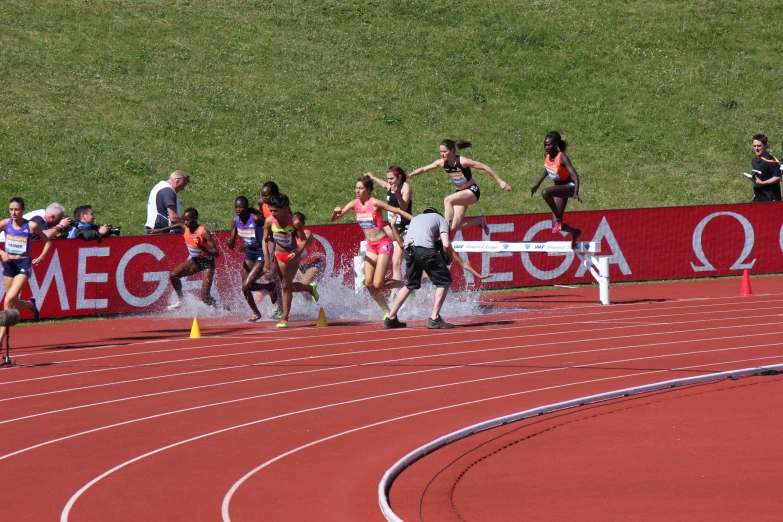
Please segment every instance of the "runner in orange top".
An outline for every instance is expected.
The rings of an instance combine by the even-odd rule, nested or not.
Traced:
[[[204,303],[211,306],[216,306],[216,303],[210,292],[214,276],[215,258],[219,256],[219,252],[208,230],[198,223],[198,211],[192,207],[186,209],[182,215],[183,223],[174,225],[166,228],[182,228],[184,232],[184,240],[189,252],[189,258],[170,273],[170,281],[178,297],[177,302],[167,308],[171,311],[182,307],[183,293],[180,279],[197,273],[202,272],[201,298]]]
[[[288,197],[281,193],[270,198],[269,205],[271,216],[265,220],[263,242],[274,241],[274,257],[270,256],[266,258],[265,267],[265,274],[269,280],[275,273],[281,282],[283,313],[277,328],[287,328],[293,292],[308,292],[316,303],[319,298],[315,284],[309,285],[294,282],[302,257],[303,250],[298,247],[296,240],[309,241],[304,232],[304,226],[300,221],[293,219]]]
[[[297,246],[303,250],[301,262],[298,270],[297,281],[306,284],[315,285],[323,272],[324,268],[324,259],[320,252],[316,250],[311,230],[304,229],[306,240],[297,239]],[[302,212],[296,212],[292,214],[294,220],[300,221],[305,227],[306,217]]]
[[[539,180],[531,188],[531,197],[535,194],[544,179],[548,176],[553,180],[554,185],[546,188],[540,193],[549,206],[552,212],[553,226],[552,233],[563,231],[572,235],[572,248],[575,247],[583,231],[564,224],[563,217],[568,198],[573,198],[582,204],[579,194],[580,180],[570,160],[566,155],[567,143],[557,131],[551,131],[546,136],[544,142],[545,155],[544,160],[545,168]]]

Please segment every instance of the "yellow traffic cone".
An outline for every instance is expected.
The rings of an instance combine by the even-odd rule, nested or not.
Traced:
[[[193,321],[191,330],[189,338],[194,339],[196,339],[201,338],[201,334],[197,318],[194,318]]]
[[[323,307],[320,307],[316,326],[319,327],[327,327],[328,325],[326,320],[324,311]]]

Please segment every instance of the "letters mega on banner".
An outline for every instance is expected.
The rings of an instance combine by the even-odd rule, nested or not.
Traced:
[[[569,223],[584,230],[582,241],[599,242],[601,255],[609,257],[611,281],[615,282],[735,275],[747,268],[757,273],[783,272],[783,203],[748,204],[600,211],[569,212]],[[172,290],[168,281],[168,273],[188,256],[181,235],[165,236],[128,236],[108,238],[101,243],[67,240],[55,241],[49,256],[35,271],[21,298],[35,296],[44,317],[129,313],[162,310],[169,302]],[[476,270],[493,276],[480,283],[455,263],[451,267],[456,289],[468,287],[489,289],[593,282],[587,269],[572,252],[510,252],[500,247],[493,252],[462,252]],[[571,238],[565,234],[552,234],[549,214],[488,216],[489,235],[476,226],[457,232],[454,239],[462,241],[529,242],[565,241]],[[325,259],[325,277],[337,277],[353,286],[353,258],[358,252],[363,235],[355,224],[309,226]],[[218,297],[239,295],[241,283],[238,275],[244,254],[225,248],[228,231],[213,234],[221,254],[218,260],[213,294]],[[33,256],[40,252],[42,245],[36,241],[33,246]],[[191,278],[190,286],[197,286],[198,275]]]

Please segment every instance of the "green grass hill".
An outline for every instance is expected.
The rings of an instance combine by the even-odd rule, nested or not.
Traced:
[[[184,205],[198,207],[205,225],[227,229],[235,195],[256,196],[263,181],[275,180],[313,224],[327,222],[332,209],[352,199],[354,182],[364,171],[383,172],[391,164],[411,170],[436,160],[442,138],[467,138],[475,144],[464,155],[492,166],[515,190],[506,195],[486,174],[476,173],[483,197],[469,215],[545,212],[541,197],[530,198],[529,188],[542,171],[543,138],[548,130],[558,129],[570,143],[569,155],[582,178],[584,205],[570,207],[577,210],[746,202],[753,191],[741,172],[750,168],[752,134],[768,133],[772,154],[779,155],[783,141],[781,90],[780,2],[717,0],[582,1],[440,0],[222,0],[214,1],[4,0],[0,6],[0,149],[1,199],[23,196],[32,210],[58,200],[69,208],[92,203],[99,220],[123,226],[125,233],[141,233],[149,189],[176,168],[187,170],[194,182],[181,196]],[[453,190],[443,172],[437,171],[412,180],[416,207],[438,205]]]

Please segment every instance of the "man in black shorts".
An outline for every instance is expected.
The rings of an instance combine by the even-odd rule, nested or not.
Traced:
[[[425,271],[436,290],[432,313],[428,321],[428,328],[433,329],[453,328],[453,324],[445,322],[439,315],[452,279],[448,266],[453,259],[454,254],[449,237],[449,224],[435,208],[427,208],[410,222],[404,243],[407,278],[406,286],[400,289],[390,312],[384,322],[385,328],[402,328],[408,325],[399,321],[396,316],[398,311],[412,290],[420,288],[422,275]]]

